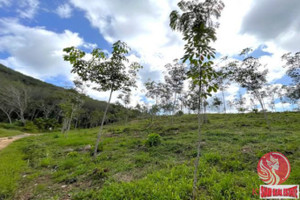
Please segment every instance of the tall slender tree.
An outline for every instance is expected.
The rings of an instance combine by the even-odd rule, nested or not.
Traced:
[[[267,82],[266,77],[268,70],[266,69],[262,71],[259,69],[263,67],[258,58],[253,57],[251,56],[247,56],[242,62],[238,62],[230,65],[230,67],[232,67],[231,71],[233,72],[234,79],[240,86],[244,88],[254,96],[258,101],[264,114],[265,119],[268,126],[269,129],[270,127],[267,112],[264,101],[264,96],[262,90],[264,86],[265,86]],[[248,53],[249,49],[250,48],[247,48],[242,51],[241,55],[246,54]]]
[[[215,57],[215,50],[210,46],[210,42],[216,40],[216,29],[219,25],[214,22],[213,18],[219,18],[224,5],[223,2],[219,0],[205,0],[204,2],[196,1],[187,1],[183,0],[178,3],[178,6],[182,12],[175,10],[170,13],[170,27],[174,30],[179,31],[183,33],[183,38],[186,42],[184,51],[183,62],[188,61],[191,66],[188,72],[188,77],[193,79],[195,85],[199,85],[199,89],[198,94],[199,94],[198,111],[198,133],[199,137],[197,145],[197,156],[195,161],[195,165],[193,187],[193,199],[195,199],[197,195],[197,174],[200,156],[201,132],[201,120],[200,115],[202,98],[206,98],[210,94],[212,90],[216,91],[218,86],[209,84],[212,79],[217,77],[217,74],[212,66],[213,62],[209,60]],[[205,91],[201,90],[205,84]]]
[[[296,102],[300,100],[300,52],[296,52],[294,55],[291,53],[284,54],[282,57],[286,62],[285,67],[289,68],[288,69],[286,73],[287,73],[287,75],[291,77],[293,82],[292,85],[291,85],[287,96],[293,101],[297,101]]]
[[[179,59],[175,59],[173,63],[173,64],[168,63],[170,64],[165,65],[165,67],[167,70],[168,75],[165,76],[165,81],[167,85],[168,89],[169,87],[174,96],[173,97],[173,103],[171,104],[172,112],[172,124],[174,120],[174,116],[176,111],[176,107],[178,99],[178,95],[182,92],[184,84],[184,79],[185,81],[186,77],[185,67],[183,63],[179,63]]]
[[[85,52],[74,47],[70,47],[63,49],[66,54],[64,56],[64,60],[69,61],[73,65],[72,72],[78,74],[80,78],[84,81],[89,81],[98,85],[92,89],[99,91],[110,91],[109,98],[102,119],[100,128],[98,133],[94,151],[94,157],[96,157],[98,150],[99,143],[101,138],[103,127],[112,96],[113,92],[119,90],[126,91],[130,91],[131,87],[135,86],[137,72],[141,67],[141,65],[135,62],[130,64],[128,68],[126,65],[129,61],[126,56],[130,51],[130,49],[127,44],[121,41],[118,41],[113,44],[111,56],[109,56],[102,50],[98,48],[94,49],[91,54],[91,58],[87,60],[85,57],[86,53]]]

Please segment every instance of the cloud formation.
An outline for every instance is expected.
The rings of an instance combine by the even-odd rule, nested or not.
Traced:
[[[253,35],[262,41],[272,41],[277,43],[281,47],[289,51],[299,51],[300,35],[300,11],[300,0],[290,0],[286,1],[278,0],[254,0],[250,10],[243,19],[241,30],[241,34],[249,34]]]
[[[62,49],[68,46],[79,46],[84,44],[84,40],[78,36],[78,34],[67,30],[62,33],[57,33],[46,30],[41,27],[29,27],[22,25],[16,19],[0,19],[0,52],[6,52],[11,55],[7,58],[0,61],[0,62],[19,71],[31,76],[42,79],[59,75],[66,75],[70,78],[70,65],[63,61],[62,55],[63,55]]]
[[[67,4],[63,4],[57,7],[56,12],[61,18],[70,18],[72,15],[72,9],[70,5],[66,3]]]
[[[144,1],[128,0],[130,1],[117,0],[113,1],[107,0],[94,1],[88,4],[83,0],[70,0],[73,6],[85,12],[85,16],[90,22],[92,26],[97,28],[102,35],[108,42],[112,43],[120,39],[126,42],[139,56],[145,67],[141,73],[152,75],[152,79],[162,79],[160,72],[164,65],[176,58],[180,58],[183,54],[183,43],[180,34],[175,32],[172,32],[168,25],[169,21],[168,16],[172,9],[176,8],[174,4],[169,1],[160,1],[148,0]]]

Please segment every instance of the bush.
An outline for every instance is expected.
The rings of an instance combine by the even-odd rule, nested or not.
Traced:
[[[183,111],[179,110],[181,111],[176,112],[175,116],[176,114],[176,116],[180,116],[184,115]]]
[[[28,121],[28,123],[27,121],[25,125],[22,129],[22,131],[29,132],[37,132],[38,130],[38,128],[32,121]]]
[[[79,155],[79,153],[74,151],[70,152],[66,155],[69,157],[78,157]]]
[[[99,143],[98,147],[97,152],[98,153],[103,151],[103,145],[104,147],[103,143]],[[92,157],[94,155],[95,147],[96,146],[91,145],[90,154]]]
[[[57,123],[56,119],[50,119],[38,118],[34,120],[34,124],[38,127],[38,129],[43,131],[47,131],[51,129],[52,130],[57,127],[58,127],[58,121]]]
[[[252,113],[258,114],[256,113],[258,113],[258,109],[252,109]]]
[[[152,134],[149,134],[147,139],[146,141],[146,145],[150,147],[155,146],[159,146],[157,145],[161,144],[161,136],[159,134],[155,133],[150,133]]]

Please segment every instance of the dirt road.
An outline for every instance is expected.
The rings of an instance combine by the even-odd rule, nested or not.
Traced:
[[[12,143],[12,142],[25,137],[31,136],[34,134],[30,134],[26,133],[24,134],[15,136],[7,137],[0,138],[0,150],[4,149],[6,147],[11,143]]]

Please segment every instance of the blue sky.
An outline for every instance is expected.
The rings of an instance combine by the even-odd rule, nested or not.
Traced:
[[[74,46],[88,51],[97,46],[110,52],[111,44],[119,39],[125,41],[132,49],[134,53],[129,56],[130,60],[139,62],[145,67],[140,73],[140,78],[138,82],[139,90],[135,91],[132,101],[134,104],[140,101],[147,102],[142,92],[144,82],[150,78],[157,81],[163,79],[164,64],[171,63],[173,59],[182,57],[184,43],[180,34],[171,30],[168,25],[169,21],[168,16],[172,10],[177,9],[177,0],[156,1],[148,0],[143,1],[137,0],[102,0],[96,1],[76,0],[54,1],[31,0],[0,0],[0,63],[18,71],[53,84],[60,86],[70,85],[75,76],[70,73],[71,66],[62,60],[62,49],[68,46]],[[224,0],[226,6],[220,19],[220,27],[217,33],[218,40],[214,45],[220,57],[227,56],[232,59],[239,59],[238,54],[243,48],[250,47],[254,49],[251,55],[261,58],[262,63],[269,64],[265,67],[269,70],[268,83],[283,84],[290,84],[290,79],[284,75],[286,69],[282,68],[283,64],[280,57],[284,52],[297,51],[298,46],[294,44],[300,41],[299,26],[295,26],[300,15],[296,8],[300,8],[299,0],[290,0],[289,4],[281,0]],[[237,85],[231,85],[225,96],[230,100],[234,99],[239,89]],[[104,100],[108,97],[108,93],[99,93],[88,89],[87,93],[94,98]],[[282,12],[288,14],[280,16],[275,15]]]

